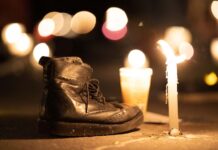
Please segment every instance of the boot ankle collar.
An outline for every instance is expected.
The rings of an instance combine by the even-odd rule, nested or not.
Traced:
[[[60,61],[67,63],[82,64],[83,64],[83,62],[81,58],[77,57],[64,57],[54,58],[43,56],[42,56],[39,61],[39,64],[43,66],[44,66],[53,61],[55,62]]]

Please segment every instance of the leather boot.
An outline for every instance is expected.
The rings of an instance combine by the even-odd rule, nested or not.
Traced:
[[[64,136],[91,136],[115,134],[129,131],[134,129],[140,125],[143,121],[143,117],[142,113],[138,107],[132,107],[117,103],[108,102],[102,94],[100,90],[98,80],[90,78],[93,71],[90,66],[82,62],[82,60],[78,57],[68,57],[56,58],[42,57],[39,62],[43,68],[43,77],[45,84],[42,103],[42,109],[39,120],[39,125],[40,131],[55,135]]]

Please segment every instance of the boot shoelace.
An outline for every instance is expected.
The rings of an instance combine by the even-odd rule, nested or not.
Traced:
[[[99,85],[99,81],[96,79],[90,79],[90,80],[86,82],[83,88],[83,89],[80,94],[82,100],[85,102],[86,106],[86,111],[87,113],[88,109],[89,100],[92,99],[104,104],[105,102],[105,98],[100,90]]]

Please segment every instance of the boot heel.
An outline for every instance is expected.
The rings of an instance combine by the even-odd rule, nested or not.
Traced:
[[[39,119],[38,122],[38,132],[42,134],[49,134],[50,133],[49,130],[50,132],[50,127],[48,122],[45,120],[43,120]]]

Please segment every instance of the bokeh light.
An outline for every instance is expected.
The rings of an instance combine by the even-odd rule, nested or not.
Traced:
[[[96,19],[95,15],[88,11],[81,11],[77,13],[72,17],[71,24],[71,28],[74,33],[79,34],[85,34],[91,32],[94,28],[96,23]]]
[[[62,29],[64,26],[64,17],[63,13],[57,12],[49,12],[49,13],[45,15],[43,19],[51,19],[54,23],[54,28],[52,34],[55,35],[59,34],[59,33]]]
[[[175,63],[180,63],[191,58],[193,56],[194,52],[194,50],[191,44],[187,42],[183,42],[179,44],[179,54],[177,54],[173,48],[164,40],[159,40],[157,43],[159,47],[162,52],[166,57],[168,61],[172,60],[173,59],[177,62]]]
[[[67,13],[55,12],[50,12],[44,16],[43,20],[49,19],[47,20],[52,20],[53,24],[54,24],[54,28],[51,34],[55,36],[70,37],[75,37],[77,34],[76,33],[72,31],[71,25],[72,17],[71,15]],[[52,30],[50,27],[50,31]]]
[[[110,40],[119,40],[123,38],[127,33],[127,26],[126,26],[122,29],[118,31],[111,31],[107,29],[105,24],[104,23],[102,27],[102,31],[104,35],[104,36]]]
[[[53,32],[55,28],[55,24],[53,20],[51,19],[45,18],[47,19],[43,19],[42,22],[41,20],[38,26],[38,31],[40,36],[45,37],[52,35]]]
[[[38,62],[42,56],[50,56],[51,54],[49,46],[45,43],[40,43],[36,45],[33,50],[33,57],[34,61],[38,63]]]
[[[211,73],[205,75],[204,80],[205,84],[207,84],[209,86],[214,86],[217,82],[218,81],[217,76],[215,72],[211,72]]]
[[[183,27],[179,26],[171,26],[173,27],[169,27],[166,31],[164,37],[165,40],[175,49],[177,49],[179,47],[180,43],[185,42],[191,43],[192,39],[192,37],[191,32],[187,29]]]
[[[218,18],[218,1],[213,1],[211,4],[211,11],[213,15],[217,20]]]
[[[186,42],[181,42],[183,43],[180,43],[179,47],[179,51],[180,55],[184,55],[186,60],[188,60],[194,55],[194,51],[193,47],[190,43]]]
[[[25,33],[22,33],[17,36],[18,39],[13,43],[9,45],[8,44],[8,49],[11,54],[13,55],[20,56],[24,56],[28,55],[31,51],[33,47],[34,42],[33,41],[32,37],[29,35]]]
[[[210,46],[210,51],[213,58],[216,63],[218,63],[218,38],[214,39],[213,39]]]
[[[68,34],[70,32],[71,28],[71,20],[72,16],[70,14],[66,13],[61,13],[63,19],[62,26],[58,32],[54,33],[53,34],[57,36],[64,36]]]
[[[109,7],[111,8],[107,9],[106,14],[106,19],[105,24],[106,22],[106,28],[111,31],[119,31],[124,28],[127,24],[128,22],[128,18],[125,12],[125,11],[120,8],[116,7]]]
[[[18,40],[18,39],[20,35],[20,34],[25,32],[25,28],[23,24],[17,23],[13,23],[6,25],[2,30],[2,38],[4,43],[5,41],[5,44],[9,44],[13,43]]]
[[[140,50],[136,49],[132,50],[131,50],[128,55],[127,59],[128,61],[126,62],[128,62],[127,66],[133,68],[140,68],[145,67],[145,65],[147,62],[147,60],[144,53]]]

